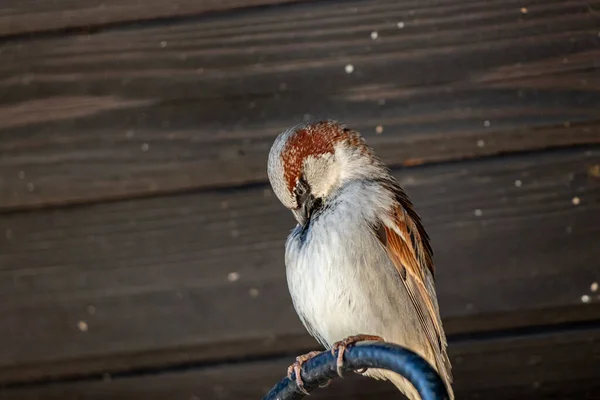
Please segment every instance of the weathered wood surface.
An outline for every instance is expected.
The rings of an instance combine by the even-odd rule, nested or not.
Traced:
[[[209,361],[238,356],[241,350],[246,357],[280,353],[284,348],[305,349],[315,346],[293,312],[284,276],[283,242],[293,223],[289,212],[279,204],[265,184],[242,188],[216,190],[180,195],[3,215],[0,221],[0,313],[3,321],[0,325],[0,383],[170,364],[188,361]],[[596,148],[507,157],[407,169],[396,174],[417,205],[433,239],[438,269],[438,294],[449,334],[598,319],[600,302],[589,286],[598,279],[600,190],[600,150]],[[589,304],[582,304],[582,295],[588,295]]]
[[[591,329],[471,341],[451,342],[450,352],[456,380],[455,390],[458,399],[536,399],[579,400],[600,398],[597,367],[600,360],[600,329]],[[192,368],[155,374],[123,377],[107,375],[90,380],[29,387],[18,387],[0,390],[0,400],[104,400],[108,399],[181,400],[234,400],[259,400],[284,374],[293,357],[289,356],[267,360],[233,365]],[[336,379],[329,388],[316,390],[311,394],[311,399],[361,399],[402,398],[389,383],[379,382],[349,374],[344,380]]]
[[[424,2],[387,0],[367,2],[319,2],[264,9],[175,24],[110,30],[96,34],[5,42],[0,48],[0,210],[100,201],[266,181],[265,158],[275,134],[307,118],[325,117],[340,119],[363,132],[388,164],[397,165],[461,159],[502,153],[600,142],[598,60],[600,56],[600,1],[531,0],[524,11],[519,0],[434,0]],[[65,0],[46,7],[81,4]],[[117,2],[110,1],[106,10],[118,10]],[[151,9],[149,0],[135,9]],[[354,66],[351,74],[344,72],[347,65]],[[377,126],[384,128],[381,135],[374,134]]]
[[[5,0],[0,4],[0,393],[0,400],[65,399],[257,399],[283,375],[293,356],[317,347],[293,313],[284,277],[283,242],[294,222],[266,185],[266,155],[274,137],[281,130],[308,119],[336,118],[361,131],[395,172],[423,215],[436,252],[438,296],[451,347],[458,399],[600,399],[600,292],[591,285],[600,282],[600,145],[600,1],[566,0],[441,0],[311,1],[305,0],[141,1]],[[358,378],[340,381],[313,397],[356,399],[394,397],[390,385]]]
[[[92,30],[99,29],[105,26],[128,22],[185,17],[239,8],[253,7],[303,1],[304,0],[173,0],[169,1],[151,0],[55,0],[51,1],[39,0],[3,0],[0,4],[0,36],[13,36],[60,30]]]

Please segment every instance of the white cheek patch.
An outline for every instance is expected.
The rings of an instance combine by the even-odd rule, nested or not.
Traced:
[[[312,193],[315,197],[326,197],[331,191],[333,187],[338,187],[341,169],[339,164],[331,152],[316,156],[312,155],[307,157],[304,161],[304,173],[306,181],[310,185]]]

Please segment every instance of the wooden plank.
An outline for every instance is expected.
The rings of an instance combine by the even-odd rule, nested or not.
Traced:
[[[13,36],[68,29],[75,30],[92,30],[107,25],[156,19],[176,18],[241,8],[280,4],[293,1],[297,2],[302,0],[175,0],[168,2],[164,2],[156,0],[93,0],[84,2],[76,0],[55,0],[50,2],[42,0],[4,0],[0,6],[0,36]]]
[[[283,243],[293,224],[291,214],[280,205],[266,185],[256,185],[243,188],[218,190],[174,196],[3,215],[0,222],[0,312],[3,322],[0,326],[0,383],[90,372],[125,370],[153,365],[280,353],[285,349],[307,349],[315,346],[293,312],[284,276]],[[600,302],[589,286],[598,281],[599,229],[596,216],[600,210],[600,184],[597,172],[600,150],[595,148],[417,167],[396,173],[414,201],[432,237],[437,261],[438,293],[447,330],[451,334],[598,319]]]
[[[474,399],[599,399],[600,371],[597,367],[600,360],[600,329],[545,333],[543,334],[450,343],[450,354],[455,376],[455,391],[458,399]],[[157,374],[123,377],[105,375],[104,379],[99,379],[0,390],[0,400],[76,400],[133,399],[155,400],[170,399],[181,400],[204,399],[258,399],[285,374],[286,368],[292,361],[294,357],[289,356],[265,361],[190,369]],[[329,388],[314,391],[310,397],[318,399],[350,399],[401,398],[390,384],[348,374],[344,380],[336,379]]]
[[[306,118],[336,118],[362,131],[387,163],[397,166],[485,156],[493,154],[600,142],[598,65],[600,13],[591,12],[600,1],[531,0],[524,15],[521,1],[436,0],[418,4],[388,0],[373,2],[322,2],[220,16],[206,20],[144,28],[111,30],[100,34],[8,42],[0,46],[0,210],[97,201],[266,181],[266,154],[276,134]],[[351,74],[344,72],[347,64],[355,68]],[[376,135],[377,125],[384,131]]]

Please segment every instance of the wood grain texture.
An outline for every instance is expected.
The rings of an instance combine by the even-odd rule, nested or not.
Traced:
[[[205,191],[182,195],[3,215],[0,219],[0,308],[3,322],[0,326],[0,382],[133,369],[148,366],[272,354],[317,346],[305,332],[292,309],[284,276],[283,241],[293,225],[290,213],[281,206],[266,185],[254,185],[243,188]],[[598,270],[600,228],[596,217],[600,211],[599,149],[591,148],[412,168],[396,174],[421,213],[434,244],[441,312],[449,334],[596,319],[600,312],[600,298],[589,290],[592,282],[599,281]]]
[[[432,0],[424,2],[423,1],[321,2],[252,11],[177,24],[110,30],[96,34],[0,43],[0,210],[99,201],[265,181],[267,152],[276,134],[306,119],[336,118],[361,131],[388,164],[398,166],[485,156],[493,154],[600,142],[598,59],[600,55],[600,1],[530,0],[525,14],[519,0]],[[344,72],[347,65],[354,66],[351,74]],[[378,125],[384,133],[375,134]]]
[[[147,20],[183,17],[247,7],[253,7],[286,3],[292,0],[174,0],[170,1],[148,0],[89,0],[84,2],[76,0],[55,0],[51,1],[37,0],[3,0],[0,4],[0,37],[30,34],[42,32],[72,29],[88,30],[101,28],[102,26],[128,22],[135,22]],[[299,2],[304,0],[293,0]]]
[[[545,399],[568,400],[600,399],[600,372],[597,367],[600,357],[600,330],[586,330],[450,343],[450,356],[454,367],[456,396],[462,399]],[[270,360],[130,377],[114,377],[106,376],[102,379],[0,390],[0,400],[92,400],[119,399],[172,400],[207,400],[260,399],[285,373],[286,368],[293,360],[292,356]],[[348,374],[344,380],[336,379],[329,388],[312,391],[311,398],[361,400],[385,398],[399,399],[403,398],[390,384]]]

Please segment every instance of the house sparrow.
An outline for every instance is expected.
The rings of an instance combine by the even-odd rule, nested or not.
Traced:
[[[321,121],[296,127],[279,134],[270,151],[268,161],[268,176],[275,194],[285,207],[291,210],[298,224],[289,235],[285,247],[285,259],[287,280],[294,307],[306,329],[327,349],[338,350],[338,374],[342,361],[345,347],[362,340],[383,340],[409,348],[427,360],[437,371],[446,385],[449,395],[453,400],[451,367],[447,352],[447,342],[440,318],[434,283],[434,269],[428,236],[407,195],[387,168],[358,133],[335,121]],[[411,400],[420,398],[414,387],[403,377],[388,370],[370,369],[361,373],[376,379],[389,380]],[[298,386],[303,390],[300,370],[301,364],[320,352],[312,352],[297,358],[287,372],[296,371]]]

